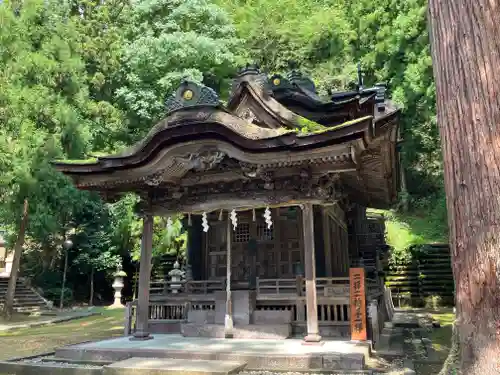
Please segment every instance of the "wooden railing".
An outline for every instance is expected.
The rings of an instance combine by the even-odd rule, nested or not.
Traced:
[[[132,302],[128,302],[126,305],[124,320],[124,336],[128,336],[134,333],[136,328],[136,320],[137,314],[136,316],[137,308],[137,300]]]
[[[318,313],[318,321],[321,323],[348,324],[349,320],[349,297],[341,299],[337,298],[332,299],[328,298],[320,298],[317,305]],[[259,311],[292,311],[292,321],[296,323],[305,323],[307,320],[307,313],[305,297],[296,297],[295,299],[286,301],[285,300],[281,301],[264,299],[258,299],[256,309]]]
[[[175,294],[184,292],[186,282],[184,281],[175,282],[163,280],[152,280],[150,283],[150,295],[152,296],[156,295]]]
[[[190,281],[184,285],[186,285],[186,292],[190,294],[204,294],[204,295],[212,293],[215,291],[220,291],[225,290],[225,281],[221,280],[204,280],[202,281]]]
[[[326,277],[322,278],[317,278],[316,283],[317,295],[327,297],[339,297],[343,298],[345,297],[349,298],[349,294],[350,292],[349,288],[350,282],[348,277]],[[305,289],[305,280],[304,282],[304,291]]]
[[[187,317],[188,306],[188,302],[168,302],[164,301],[160,302],[159,301],[155,302],[151,301],[149,308],[149,320],[185,320]]]
[[[189,311],[215,311],[215,296],[213,292],[225,289],[225,282],[220,280],[180,282],[172,282],[161,280],[151,282],[151,291],[149,317],[151,321],[182,322],[187,321]],[[256,288],[256,311],[275,311],[274,316],[284,316],[280,312],[288,314],[290,321],[299,331],[305,329],[307,317],[305,281],[302,277],[285,279],[257,279]],[[317,311],[319,324],[329,332],[349,332],[350,306],[350,289],[349,278],[345,277],[316,278],[317,296]],[[136,302],[127,304],[125,328],[126,335],[134,332],[136,316]],[[366,279],[366,290],[367,306],[370,301],[380,296],[380,288],[375,279]],[[274,313],[264,314],[267,318]],[[172,293],[174,289],[178,293]]]
[[[300,295],[300,279],[263,279],[257,278],[256,285],[257,296],[276,295],[276,296],[289,295]]]
[[[161,280],[155,280],[150,282],[150,293],[151,297],[168,295],[169,297],[179,295],[208,295],[216,291],[221,291],[225,290],[225,280],[220,280],[184,281],[176,282]],[[258,297],[281,298],[293,296],[301,296],[305,295],[305,280],[302,276],[297,278],[279,279],[263,279],[257,278],[256,283],[256,291]],[[341,298],[349,296],[349,277],[322,277],[316,279],[316,287],[318,297],[337,297]],[[376,280],[366,278],[366,289],[367,297],[371,298],[375,298],[382,293],[380,285]]]
[[[305,280],[301,276],[294,279],[257,279],[256,288],[258,297],[272,296],[279,297],[294,295],[297,296],[305,296]],[[317,278],[316,283],[317,295],[327,297],[349,297],[349,278],[340,278],[326,277],[324,278]]]
[[[214,280],[192,281],[187,282],[183,281],[176,282],[163,280],[154,280],[150,282],[150,296],[166,295],[195,294],[200,294],[205,295],[217,291],[225,290],[225,281],[221,280]]]
[[[318,304],[318,322],[330,322],[343,323],[348,324],[350,318],[349,315],[349,300],[347,299],[344,301],[322,301],[322,303]]]

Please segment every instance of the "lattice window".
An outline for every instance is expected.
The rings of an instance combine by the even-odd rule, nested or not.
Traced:
[[[238,223],[238,225],[234,234],[234,238],[233,241],[238,243],[247,242],[249,241],[250,237],[250,225],[247,223]]]
[[[259,240],[264,241],[270,241],[274,239],[274,234],[273,227],[275,226],[271,226],[271,228],[267,229],[267,224],[263,223],[259,223],[258,225],[257,223],[257,236]]]

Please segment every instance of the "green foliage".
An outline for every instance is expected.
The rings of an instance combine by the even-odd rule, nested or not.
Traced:
[[[414,244],[447,241],[446,214],[439,142],[435,114],[435,93],[425,17],[426,0],[325,0],[160,0],[110,1],[25,0],[21,7],[5,0],[0,5],[0,221],[8,230],[10,244],[17,233],[23,200],[29,199],[29,224],[23,269],[39,284],[54,290],[61,287],[62,241],[70,230],[75,247],[70,251],[70,273],[82,277],[94,269],[104,278],[114,272],[118,263],[129,256],[136,260],[140,251],[142,222],[133,211],[138,197],[131,194],[112,204],[105,204],[95,195],[76,190],[69,180],[54,171],[49,162],[55,158],[95,160],[95,155],[117,151],[141,138],[164,113],[163,102],[185,77],[213,87],[225,99],[236,67],[247,61],[258,62],[268,72],[285,72],[293,62],[313,77],[321,95],[330,90],[351,88],[356,81],[356,64],[361,62],[367,86],[380,81],[387,82],[393,99],[403,107],[402,132],[405,141],[402,152],[411,211],[405,214],[395,211],[389,214],[387,237],[397,257],[408,260],[407,248]],[[186,240],[180,217],[175,217],[169,229],[164,218],[157,218],[154,224],[154,256],[166,254],[183,258]],[[300,118],[301,132],[310,133],[325,130],[319,124]],[[78,282],[69,278],[69,284]]]
[[[386,224],[386,238],[387,242],[392,248],[391,254],[392,262],[396,264],[402,264],[411,262],[413,256],[409,250],[412,246],[433,243],[448,243],[448,233],[446,203],[444,192],[440,192],[434,196],[430,196],[425,199],[416,199],[411,202],[412,210],[407,213],[400,211],[390,211],[384,213],[387,219]]]
[[[395,226],[404,233],[407,223],[412,233],[399,235],[397,247],[426,240],[427,237],[446,237],[446,216],[441,208],[444,197],[440,141],[436,124],[435,88],[426,19],[426,0],[359,0],[331,0],[320,2],[313,0],[238,0],[215,0],[233,16],[238,36],[245,41],[246,58],[260,64],[265,69],[272,72],[282,72],[288,70],[292,62],[311,75],[321,93],[326,94],[328,90],[353,88],[356,78],[356,66],[359,61],[364,72],[365,86],[380,82],[388,82],[391,98],[402,107],[401,132],[404,142],[401,153],[406,176],[408,193],[411,198],[411,211],[397,220]],[[433,225],[425,226],[427,215],[431,217]],[[303,131],[311,131],[306,125]]]
[[[54,302],[54,305],[58,305],[61,297],[61,287],[52,288],[44,289],[43,293],[44,297],[45,298],[50,301]],[[65,286],[64,291],[64,296],[63,294],[64,303],[66,304],[70,304],[75,301],[74,300],[73,290],[70,288],[66,288]]]
[[[157,121],[164,112],[164,101],[177,87],[184,78],[199,82],[204,82],[220,91],[224,83],[234,72],[237,58],[233,52],[239,42],[235,37],[235,32],[225,12],[220,8],[205,0],[141,0],[134,3],[131,18],[131,25],[128,31],[130,38],[125,47],[124,57],[125,85],[117,91],[118,98],[123,101],[131,119],[129,133],[141,138],[152,127],[152,122]]]
[[[61,263],[62,243],[69,230],[85,232],[88,238],[83,239],[77,234],[74,240],[78,251],[89,252],[75,260],[81,272],[90,264],[100,263],[100,267],[110,265],[109,258],[98,260],[103,256],[99,250],[106,248],[106,228],[100,228],[95,220],[106,211],[101,201],[85,192],[76,190],[71,182],[51,167],[50,160],[61,157],[82,159],[101,134],[95,129],[101,129],[106,124],[116,123],[117,112],[110,103],[95,100],[91,95],[89,80],[88,61],[81,53],[86,47],[78,30],[82,24],[81,17],[71,15],[71,8],[57,1],[27,0],[16,13],[13,3],[4,2],[0,6],[0,120],[0,220],[9,232],[9,243],[12,244],[16,236],[23,202],[27,197],[29,204],[29,216],[26,249],[23,265],[23,269],[37,284],[60,289],[61,276],[58,269]]]

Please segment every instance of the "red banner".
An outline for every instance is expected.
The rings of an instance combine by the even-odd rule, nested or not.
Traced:
[[[367,340],[367,326],[366,309],[365,286],[365,272],[364,268],[350,268],[349,274],[350,276],[350,312],[351,334],[351,340],[362,341]]]

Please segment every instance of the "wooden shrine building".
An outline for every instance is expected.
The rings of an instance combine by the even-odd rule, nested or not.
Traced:
[[[352,335],[352,329],[367,329],[374,338],[378,329],[373,323],[384,319],[383,284],[377,272],[379,255],[376,250],[365,275],[363,297],[355,313],[351,311],[353,285],[349,277],[351,267],[367,267],[357,235],[370,222],[365,208],[389,208],[398,194],[399,168],[397,151],[398,111],[385,97],[385,85],[334,94],[326,101],[320,98],[312,81],[295,70],[286,76],[274,75],[270,77],[251,66],[242,70],[234,80],[230,98],[225,106],[211,88],[184,81],[175,94],[166,101],[166,117],[152,128],[143,140],[121,153],[81,163],[55,162],[56,168],[72,178],[78,188],[102,192],[104,197],[112,199],[125,192],[136,192],[141,198],[139,211],[144,221],[134,339],[149,339],[151,333],[180,332],[186,336],[285,338],[303,334],[306,341],[317,342],[323,337]],[[185,280],[150,281],[153,220],[154,215],[167,218],[180,213],[184,214],[188,237],[187,261],[189,265]]]

